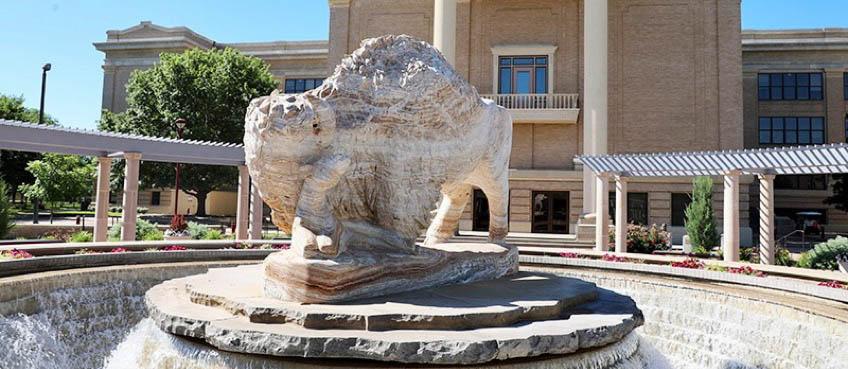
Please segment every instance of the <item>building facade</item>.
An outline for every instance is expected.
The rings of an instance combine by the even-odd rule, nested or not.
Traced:
[[[837,32],[794,32],[821,43],[820,49],[793,43],[793,32],[741,32],[740,0],[330,0],[329,40],[318,41],[251,43],[216,43],[184,27],[165,28],[148,22],[123,30],[107,32],[107,40],[94,45],[105,54],[103,108],[116,112],[126,109],[126,84],[132,70],[153,66],[161,52],[178,52],[194,47],[205,49],[231,47],[266,61],[285,92],[302,92],[320,84],[342,57],[356,49],[362,39],[387,34],[408,34],[435,44],[481,94],[510,109],[515,122],[510,175],[510,231],[516,232],[580,234],[581,216],[594,211],[594,201],[582,201],[594,188],[574,158],[580,154],[721,150],[758,146],[760,120],[809,116],[811,126],[826,125],[825,142],[844,142],[845,99],[841,89],[848,53],[823,40]],[[630,222],[670,225],[677,242],[682,234],[683,214],[691,187],[690,179],[634,180],[629,184],[628,215]],[[758,99],[758,78],[769,73],[808,73],[810,93],[821,99],[792,101]],[[824,209],[820,200],[809,200],[808,190],[823,198],[828,190],[786,189],[777,196],[779,209]],[[461,223],[461,230],[486,230],[488,206],[482,193],[475,191]],[[749,196],[754,178],[742,178],[741,224],[749,225]],[[715,215],[721,219],[721,182],[717,179],[714,194]],[[843,213],[826,208],[828,221],[848,221]],[[750,244],[751,228],[742,226],[743,245]]]

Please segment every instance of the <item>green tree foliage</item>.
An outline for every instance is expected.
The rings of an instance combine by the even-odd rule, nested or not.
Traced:
[[[96,166],[91,158],[72,155],[44,154],[40,160],[31,161],[25,169],[35,177],[33,183],[22,185],[23,193],[30,199],[36,199],[49,202],[86,202],[83,198],[90,198],[95,178]]]
[[[31,183],[34,179],[30,173],[25,169],[28,162],[40,159],[40,154],[5,150],[0,150],[0,179],[4,180],[8,185],[13,198],[18,194],[20,186],[25,183]],[[0,119],[4,119],[35,123],[38,121],[38,109],[26,108],[22,97],[9,96],[0,94]],[[54,119],[45,115],[44,119],[46,124],[52,125],[56,123]]]
[[[817,244],[814,249],[802,254],[798,262],[798,266],[804,268],[830,270],[836,270],[838,267],[836,257],[842,255],[848,255],[848,238],[842,237],[836,237],[825,242]]]
[[[162,53],[158,64],[152,68],[133,72],[127,87],[129,109],[122,115],[107,114],[100,120],[100,129],[104,130],[164,137],[176,137],[174,122],[180,117],[189,121],[183,134],[186,139],[239,143],[243,139],[245,110],[252,99],[270,93],[278,84],[260,59],[243,55],[233,49],[215,50],[192,49],[180,54]],[[234,167],[194,165],[182,165],[181,188],[198,200],[197,215],[205,216],[205,199],[211,191],[228,190],[235,186],[237,175]],[[172,187],[174,182],[174,165],[169,163],[143,163],[141,170],[141,183],[147,187]]]
[[[833,183],[832,187],[833,191],[833,195],[825,199],[824,204],[833,205],[838,209],[844,211],[848,211],[848,174],[835,174],[833,177]]]
[[[9,232],[14,226],[14,213],[8,197],[8,192],[7,185],[4,181],[0,180],[0,239],[4,239],[8,236]]]
[[[716,230],[716,224],[712,204],[712,192],[713,182],[710,177],[698,177],[693,180],[693,186],[692,201],[685,211],[685,227],[691,243],[695,248],[709,250],[721,241]]]

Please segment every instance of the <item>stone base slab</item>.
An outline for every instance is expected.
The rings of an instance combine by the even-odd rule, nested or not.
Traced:
[[[349,303],[288,305],[296,312],[279,310],[283,305],[275,305],[278,312],[294,318],[271,324],[251,321],[250,305],[226,302],[234,297],[236,283],[221,286],[221,291],[201,295],[198,291],[211,285],[201,286],[202,275],[163,282],[147,292],[146,299],[151,317],[163,331],[201,339],[221,350],[244,353],[288,357],[336,359],[363,359],[407,363],[454,364],[477,364],[497,360],[531,357],[550,354],[565,355],[594,350],[618,342],[643,323],[642,313],[630,298],[578,280],[550,275],[521,273],[515,276],[491,281],[430,288],[413,293],[389,296]],[[353,328],[360,320],[365,322],[365,329],[311,328],[307,326],[329,326]],[[236,277],[242,268],[231,268],[212,275]],[[495,318],[501,313],[507,316],[520,312],[514,321]],[[377,327],[368,327],[369,318]],[[472,329],[463,319],[474,323]],[[323,318],[327,323],[316,323]],[[267,298],[265,303],[275,302]]]
[[[453,243],[428,246],[419,246],[416,253],[412,254],[400,251],[349,250],[334,259],[307,259],[294,252],[284,251],[267,256],[264,264],[265,296],[287,301],[310,303],[338,302],[392,294],[436,286],[495,279],[515,273],[518,269],[518,251],[514,246],[480,243]]]

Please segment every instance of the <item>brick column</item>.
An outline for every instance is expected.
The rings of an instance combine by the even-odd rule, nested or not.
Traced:
[[[739,182],[740,172],[737,170],[730,170],[724,176],[723,216],[723,244],[722,246],[724,261],[739,261],[740,257],[739,246],[739,218]]]
[[[136,223],[138,198],[139,172],[141,153],[124,153],[125,165],[125,174],[123,190],[123,199],[122,224],[121,241],[134,241],[136,237]]]
[[[251,187],[250,204],[249,235],[249,239],[254,240],[262,239],[263,217],[263,211],[264,203],[261,197],[257,186],[254,183]]]
[[[455,65],[456,43],[456,20],[457,0],[434,0],[434,13],[433,46],[440,50],[444,57],[451,65]]]
[[[236,225],[236,229],[235,234],[236,240],[244,240],[248,238],[248,231],[249,221],[248,217],[249,213],[250,189],[250,179],[248,169],[245,165],[240,165],[238,168],[239,176],[238,183],[237,202]]]
[[[759,241],[760,263],[772,265],[775,263],[775,241],[774,228],[775,224],[774,219],[775,214],[774,209],[774,181],[775,175],[771,174],[760,174],[759,179],[760,184],[759,197]]]
[[[607,154],[608,85],[608,0],[584,0],[584,62],[583,113],[583,153],[589,155]],[[592,201],[596,190],[591,171],[584,169],[583,199],[584,203],[583,209],[584,213],[600,212],[600,209],[596,209]]]
[[[108,157],[98,157],[97,178],[96,185],[95,208],[94,242],[102,242],[107,240],[108,226],[109,195],[110,193],[110,172],[112,159]]]
[[[595,221],[595,251],[608,251],[609,236],[608,232],[609,224],[609,200],[608,187],[609,175],[606,173],[598,173],[596,176],[596,187],[597,191],[595,197],[596,218]]]
[[[615,231],[615,253],[623,253],[627,252],[627,182],[628,178],[618,175],[615,178],[616,208]]]

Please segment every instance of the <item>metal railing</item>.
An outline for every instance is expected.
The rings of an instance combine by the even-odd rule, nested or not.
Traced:
[[[483,94],[482,97],[495,101],[497,104],[509,109],[577,109],[579,101],[579,94]]]

